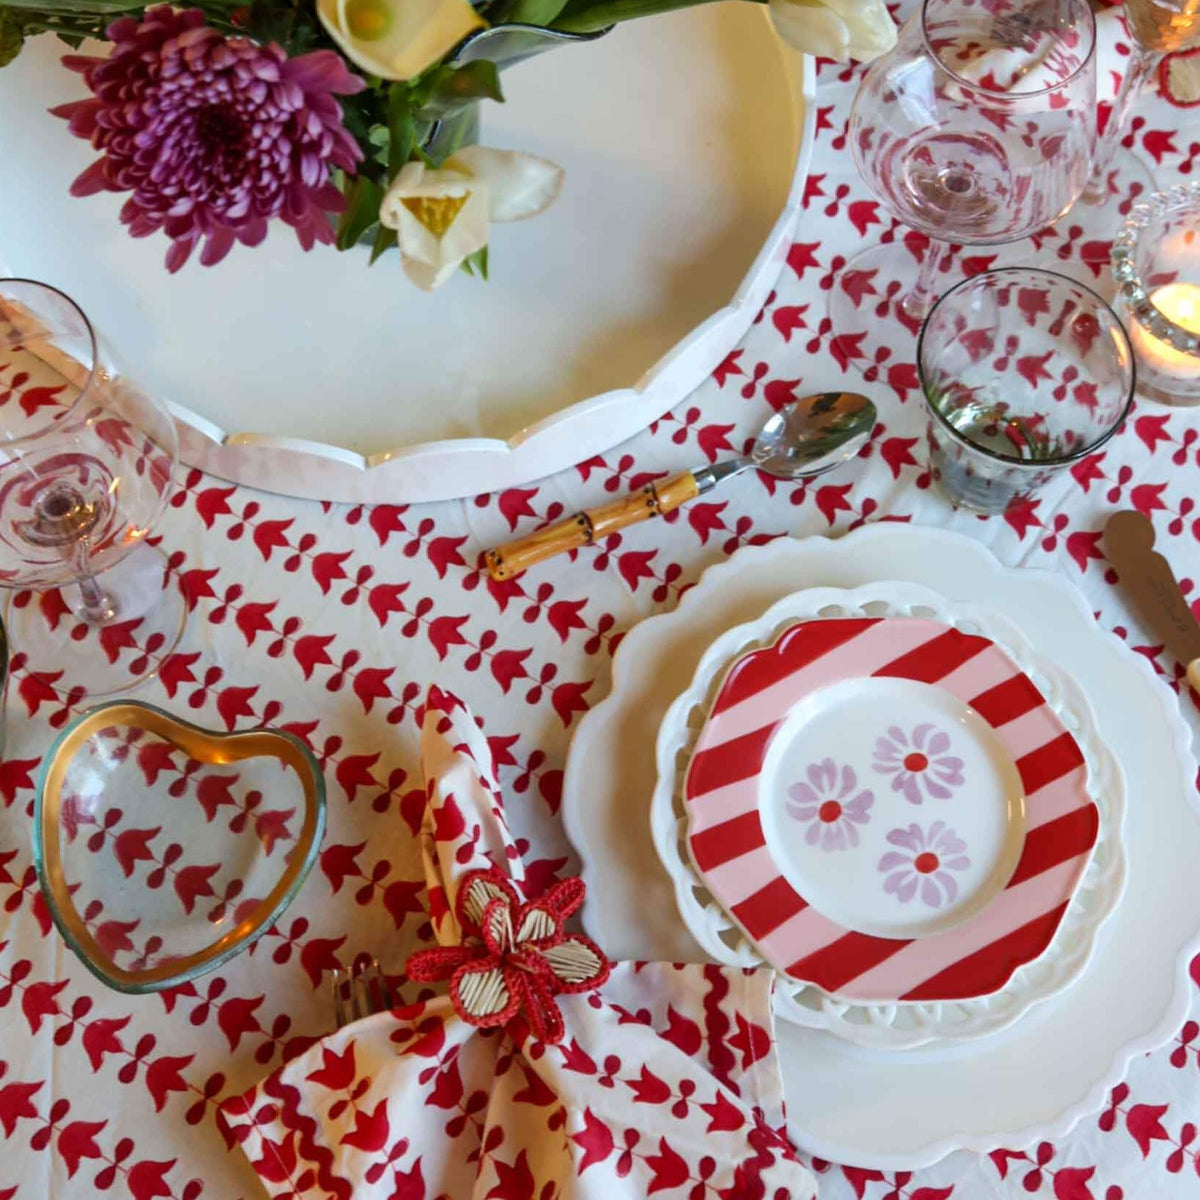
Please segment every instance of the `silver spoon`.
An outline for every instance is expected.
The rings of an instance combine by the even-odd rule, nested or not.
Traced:
[[[583,512],[486,553],[488,572],[496,581],[508,580],[538,562],[603,538],[631,524],[670,512],[728,479],[753,467],[781,479],[796,480],[818,476],[855,456],[870,436],[876,421],[875,405],[857,392],[827,392],[794,400],[775,413],[763,427],[747,455],[690,471],[647,487],[616,502]]]

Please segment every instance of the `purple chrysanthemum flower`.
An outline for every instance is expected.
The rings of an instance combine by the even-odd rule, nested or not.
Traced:
[[[82,197],[103,190],[132,192],[120,216],[135,238],[163,229],[172,240],[165,265],[176,272],[203,238],[202,265],[219,263],[237,240],[251,247],[266,238],[269,220],[278,217],[294,227],[303,249],[335,240],[329,214],[342,211],[344,200],[329,178],[333,166],[352,172],[363,153],[344,127],[336,94],[353,94],[366,86],[333,51],[323,50],[290,59],[278,45],[261,46],[244,37],[228,38],[205,25],[202,11],[156,7],[112,23],[106,33],[114,48],[109,59],[66,55],[63,65],[82,74],[94,97],[55,108],[51,112],[69,120],[71,131],[104,153],[72,183],[71,194]]]

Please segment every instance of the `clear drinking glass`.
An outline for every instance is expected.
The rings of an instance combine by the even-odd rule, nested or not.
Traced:
[[[899,295],[898,309],[914,331],[937,297],[937,281],[947,243],[987,245],[1016,241],[1043,229],[1071,207],[1087,181],[1093,144],[1096,95],[1095,24],[1088,0],[927,0],[902,29],[895,49],[873,62],[863,79],[849,119],[849,140],[857,166],[870,190],[899,220],[931,239],[920,264],[901,237],[850,262],[842,273],[862,280],[868,272],[874,294]],[[860,286],[836,286],[830,306],[834,332],[845,335],[864,324]]]
[[[21,593],[29,588],[42,593],[37,602],[20,593],[9,606],[6,620],[14,651],[24,656],[26,669],[59,674],[60,689],[83,688],[90,697],[124,690],[152,674],[180,640],[187,605],[163,555],[144,541],[169,499],[178,444],[173,421],[123,373],[81,309],[58,289],[30,280],[0,279],[0,585]]]
[[[1114,161],[1121,152],[1121,141],[1128,125],[1132,108],[1146,83],[1157,73],[1166,54],[1191,49],[1200,44],[1200,0],[1125,0],[1124,11],[1132,42],[1130,61],[1102,135],[1097,139],[1092,172],[1084,197],[1090,203],[1103,202],[1110,194],[1109,177],[1112,172]]]
[[[1009,268],[987,272],[960,283],[938,301],[923,326],[918,345],[918,373],[929,416],[927,436],[932,474],[952,503],[983,513],[999,513],[1028,498],[1057,472],[1097,451],[1119,428],[1132,402],[1136,374],[1129,340],[1112,310],[1088,288],[1065,276],[1030,268]]]

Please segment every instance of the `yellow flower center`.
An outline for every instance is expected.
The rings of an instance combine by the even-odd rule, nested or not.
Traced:
[[[390,32],[392,25],[392,14],[384,0],[346,0],[345,15],[349,32],[355,39],[363,41],[375,41],[384,37]]]
[[[470,192],[464,192],[463,196],[450,196],[434,197],[424,196],[403,198],[402,202],[405,208],[412,213],[418,222],[437,238],[441,239],[453,223],[469,198]]]

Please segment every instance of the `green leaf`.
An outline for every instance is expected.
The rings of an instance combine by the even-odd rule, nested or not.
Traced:
[[[144,6],[130,0],[3,0],[3,7],[15,10],[31,10],[41,14],[104,15],[128,12],[140,12]]]
[[[549,25],[562,11],[566,4],[566,0],[516,0],[515,4],[508,15],[507,21],[543,26]]]
[[[389,249],[397,245],[397,236],[396,231],[387,227],[380,225],[377,231],[370,258],[369,265],[373,265],[377,259]]]
[[[341,215],[337,231],[337,245],[339,250],[346,250],[358,243],[366,232],[378,221],[380,204],[385,190],[372,180],[359,176],[347,180],[343,190],[347,203],[347,208]]]
[[[393,83],[389,90],[387,115],[389,132],[387,177],[390,183],[410,157],[415,143],[415,125],[407,88],[402,83]]]
[[[488,60],[478,60],[459,67],[444,67],[431,74],[428,94],[421,106],[422,116],[441,118],[452,114],[481,99],[491,99],[500,103],[504,100],[496,64]]]
[[[6,66],[15,59],[20,52],[23,45],[24,35],[19,21],[0,6],[0,67]]]
[[[466,257],[460,267],[472,276],[477,272],[485,282],[488,278],[488,246],[486,246]]]

